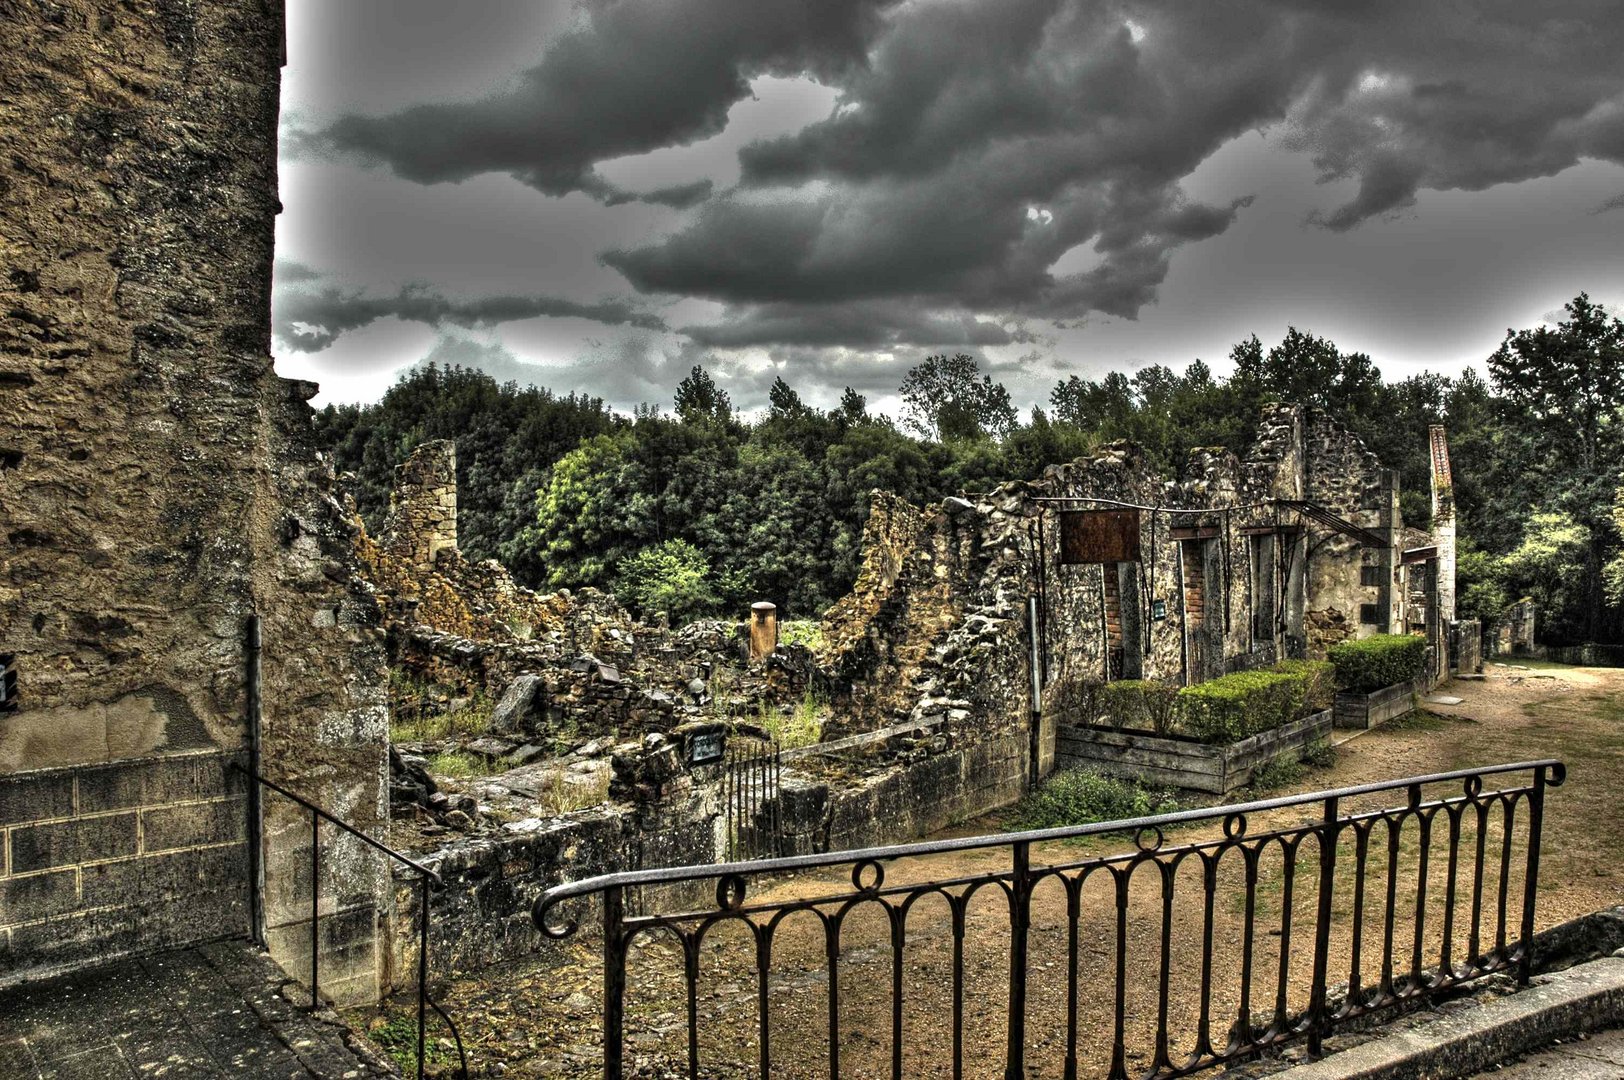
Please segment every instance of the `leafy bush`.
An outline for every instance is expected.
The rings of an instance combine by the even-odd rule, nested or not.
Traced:
[[[791,646],[804,646],[814,652],[820,651],[824,644],[821,621],[806,619],[804,620],[787,620],[779,623],[779,640],[782,645]]]
[[[1016,829],[1054,828],[1170,813],[1180,808],[1172,792],[1147,787],[1135,781],[1109,777],[1087,767],[1058,772],[1022,800],[1015,809],[1009,825]]]
[[[1174,730],[1177,720],[1176,708],[1178,687],[1151,680],[1121,680],[1104,684],[1098,690],[1098,702],[1109,723],[1118,727],[1154,730],[1158,735],[1168,735]]]
[[[1243,671],[1181,689],[1178,693],[1178,707],[1182,726],[1191,735],[1208,743],[1227,744],[1286,723],[1298,716],[1306,696],[1307,681],[1302,674],[1268,671]]]
[[[1272,671],[1300,675],[1305,679],[1305,697],[1304,706],[1305,714],[1319,712],[1333,707],[1336,688],[1335,666],[1329,661],[1290,659],[1274,664]]]
[[[643,549],[619,562],[615,592],[618,598],[644,618],[661,611],[667,612],[674,622],[690,618],[714,607],[718,601],[710,583],[711,570],[709,562],[700,550],[686,540],[674,539]]]
[[[1328,649],[1328,660],[1334,664],[1337,687],[1356,693],[1371,693],[1389,686],[1410,681],[1419,676],[1425,664],[1426,639],[1419,636],[1380,634],[1339,644]]]

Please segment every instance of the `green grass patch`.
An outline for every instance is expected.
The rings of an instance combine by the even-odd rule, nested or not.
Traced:
[[[490,775],[500,770],[489,761],[486,757],[458,750],[435,753],[426,760],[426,768],[432,774],[461,779]]]
[[[1412,732],[1416,731],[1429,732],[1439,731],[1462,721],[1458,718],[1438,713],[1425,709],[1417,709],[1409,713],[1389,720],[1378,728],[1394,732]]]
[[[418,1030],[415,1014],[403,1014],[385,1019],[380,1017],[367,1027],[367,1037],[388,1055],[403,1076],[416,1076]],[[432,1029],[438,1021],[435,1017],[429,1027],[425,1041],[424,1060],[426,1068],[452,1067],[457,1064],[456,1050],[441,1046]]]
[[[1327,737],[1313,739],[1304,749],[1301,759],[1303,764],[1316,769],[1326,769],[1334,767],[1338,759],[1339,753],[1338,748]]]
[[[390,735],[393,742],[419,742],[440,740],[460,735],[479,735],[487,731],[495,704],[486,693],[477,689],[467,695],[453,697],[434,685],[417,680],[403,671],[392,670],[389,684],[390,718]],[[449,707],[449,701],[460,701],[456,708]]]
[[[1019,830],[1066,827],[1170,813],[1181,808],[1171,791],[1148,787],[1136,781],[1107,776],[1093,769],[1079,768],[1058,772],[1018,803],[1009,820],[1008,828]]]

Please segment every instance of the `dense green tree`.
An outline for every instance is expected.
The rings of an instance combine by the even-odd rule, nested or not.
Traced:
[[[679,383],[674,396],[674,407],[677,415],[682,421],[691,423],[707,421],[725,423],[734,417],[729,395],[717,385],[708,372],[701,365],[695,365],[688,376]]]
[[[718,602],[711,586],[711,566],[701,550],[685,540],[673,539],[645,548],[619,561],[615,587],[616,596],[634,613],[646,618],[661,613],[679,621],[712,611]]]
[[[966,355],[924,357],[903,382],[904,431],[850,387],[828,413],[809,406],[785,377],[775,379],[760,417],[746,423],[708,371],[696,365],[674,390],[675,416],[641,405],[628,420],[595,399],[497,383],[477,371],[429,366],[410,371],[376,406],[332,406],[317,415],[317,428],[373,528],[381,522],[396,465],[426,438],[453,438],[458,444],[461,540],[471,557],[499,555],[527,585],[612,587],[639,611],[668,610],[679,619],[710,611],[740,615],[751,600],[769,599],[795,615],[815,615],[852,585],[872,489],[886,490],[919,505],[1021,479],[1115,439],[1135,440],[1158,468],[1177,476],[1197,446],[1248,450],[1264,402],[1304,401],[1354,430],[1401,477],[1405,520],[1424,525],[1429,514],[1427,425],[1448,424],[1461,541],[1457,589],[1462,617],[1495,618],[1509,600],[1532,594],[1542,606],[1542,625],[1553,640],[1616,639],[1624,603],[1624,493],[1624,326],[1581,295],[1559,325],[1511,332],[1489,363],[1492,384],[1470,368],[1454,379],[1427,372],[1384,383],[1369,358],[1294,327],[1272,348],[1252,335],[1231,350],[1233,374],[1221,379],[1198,359],[1181,372],[1162,365],[1064,381],[1020,424],[1007,392]]]
[[[1594,640],[1617,633],[1617,612],[1607,612],[1602,571],[1619,539],[1611,512],[1614,493],[1624,472],[1624,323],[1582,295],[1565,305],[1567,317],[1556,325],[1510,331],[1487,365],[1501,403],[1510,449],[1519,458],[1519,470],[1507,479],[1521,495],[1520,502],[1569,519],[1582,533],[1583,564],[1579,581],[1567,594],[1570,606],[1562,612],[1563,630],[1570,636]]]
[[[1007,389],[980,372],[978,363],[972,356],[961,354],[928,356],[908,372],[899,391],[904,404],[903,424],[922,437],[945,442],[986,437],[1003,438],[1015,427],[1018,417]]]

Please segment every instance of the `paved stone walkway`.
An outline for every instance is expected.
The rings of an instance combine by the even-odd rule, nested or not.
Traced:
[[[392,1077],[398,1074],[372,1053],[349,1044],[344,1026],[330,1015],[313,1016],[294,1003],[301,991],[266,954],[244,942],[219,942],[128,961],[0,992],[0,1078],[7,1080],[212,1080],[223,1077],[292,1080]]]
[[[1624,1028],[1592,1034],[1588,1038],[1569,1040],[1528,1057],[1522,1061],[1478,1074],[1473,1080],[1590,1080],[1621,1080],[1624,1076]]]

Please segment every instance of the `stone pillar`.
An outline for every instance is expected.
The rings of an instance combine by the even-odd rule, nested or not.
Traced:
[[[385,550],[410,563],[419,571],[429,571],[442,550],[457,550],[457,492],[455,443],[449,440],[433,440],[419,445],[405,462],[397,467],[389,511],[380,541]]]
[[[776,612],[776,604],[764,601],[752,604],[750,629],[749,654],[752,660],[762,659],[770,655],[776,649],[778,642],[778,634]]]
[[[1451,666],[1449,654],[1450,629],[1456,619],[1456,523],[1451,472],[1445,429],[1442,425],[1432,425],[1429,429],[1431,460],[1431,494],[1432,530],[1437,552],[1435,576],[1436,583],[1434,601],[1436,615],[1432,622],[1437,628],[1433,641],[1436,651],[1436,673],[1439,678],[1446,678]]]
[[[1438,570],[1438,605],[1440,622],[1446,626],[1455,620],[1456,523],[1450,463],[1445,430],[1442,425],[1432,425],[1429,430],[1432,466],[1431,491],[1432,533],[1437,546]]]

